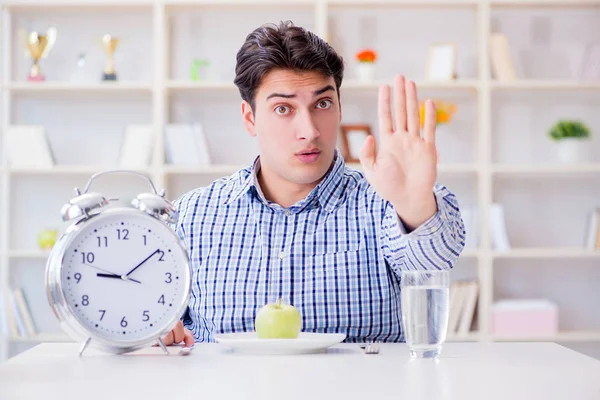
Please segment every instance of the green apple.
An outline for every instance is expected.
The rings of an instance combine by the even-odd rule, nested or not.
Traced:
[[[292,305],[283,303],[281,298],[276,303],[263,306],[257,313],[255,321],[255,329],[259,339],[293,339],[297,338],[300,332],[302,323],[301,316],[298,310]]]
[[[38,240],[39,247],[44,250],[49,250],[53,247],[57,240],[58,234],[58,229],[44,229],[39,233],[37,238]]]

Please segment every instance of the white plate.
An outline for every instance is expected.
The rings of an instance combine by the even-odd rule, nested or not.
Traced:
[[[303,354],[323,352],[328,348],[341,342],[346,338],[346,334],[330,333],[315,333],[301,332],[297,339],[258,339],[256,332],[246,332],[244,333],[236,333],[220,334],[215,336],[215,340],[219,343],[229,347],[238,352],[261,354]]]

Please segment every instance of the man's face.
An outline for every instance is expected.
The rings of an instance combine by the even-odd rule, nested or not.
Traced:
[[[269,72],[264,78],[255,95],[255,110],[253,114],[248,103],[242,102],[242,110],[245,126],[249,133],[257,138],[258,142],[262,168],[268,169],[271,174],[290,182],[302,185],[312,184],[319,181],[326,174],[332,163],[337,140],[337,134],[341,116],[340,106],[333,77],[328,77],[318,72],[305,72],[299,73],[289,70],[277,69]]]

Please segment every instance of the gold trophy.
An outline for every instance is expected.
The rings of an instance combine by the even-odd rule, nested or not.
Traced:
[[[117,76],[114,64],[114,53],[119,41],[120,40],[108,34],[103,36],[102,41],[103,49],[107,56],[107,60],[103,74],[103,81],[117,81]]]
[[[29,81],[33,81],[40,82],[45,81],[45,76],[41,73],[39,65],[39,60],[46,57],[53,45],[56,39],[56,28],[49,28],[46,34],[43,34],[39,32],[28,32],[26,40],[26,45],[33,62],[28,78]]]

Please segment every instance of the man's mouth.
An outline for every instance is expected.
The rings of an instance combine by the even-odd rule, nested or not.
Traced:
[[[304,163],[308,163],[308,164],[316,162],[319,158],[321,151],[318,149],[306,149],[296,153],[296,156]]]

